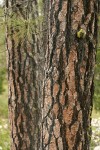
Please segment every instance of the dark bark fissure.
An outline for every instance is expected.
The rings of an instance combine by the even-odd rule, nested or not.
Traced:
[[[95,54],[97,33],[97,4],[93,1],[88,1],[84,0],[80,1],[73,1],[69,0],[67,1],[57,0],[59,1],[44,2],[45,7],[48,14],[45,14],[45,20],[47,24],[47,29],[44,34],[39,33],[42,38],[43,42],[41,42],[38,34],[36,29],[37,27],[40,32],[37,21],[34,23],[34,27],[32,27],[32,31],[35,31],[31,35],[31,42],[29,41],[28,36],[28,31],[29,27],[27,23],[30,16],[32,10],[31,19],[35,19],[38,18],[38,11],[35,13],[36,8],[38,10],[38,4],[36,0],[33,2],[26,2],[21,5],[15,1],[11,0],[11,7],[12,5],[11,11],[15,13],[15,14],[19,13],[22,19],[26,20],[25,27],[25,32],[22,37],[17,40],[15,34],[17,34],[13,25],[13,21],[11,21],[11,28],[6,30],[11,32],[7,37],[11,42],[10,44],[7,40],[8,58],[8,69],[9,89],[10,93],[9,98],[9,103],[10,121],[12,133],[12,140],[13,140],[11,149],[14,150],[20,149],[29,150],[69,150],[89,150],[89,146],[91,133],[90,124],[91,126],[91,113],[93,104],[92,100],[94,87],[93,82],[95,58]],[[45,52],[42,54],[42,50],[43,46],[46,53],[45,77],[44,81],[43,94],[42,113],[41,110],[42,94],[42,82],[44,74],[42,65],[44,61],[43,62],[42,58]],[[78,38],[77,33],[81,28],[86,31],[86,38]],[[6,7],[9,8],[7,0],[6,1]],[[41,112],[43,117],[41,119]],[[41,125],[41,121],[42,119],[42,128]],[[18,28],[18,32],[21,30]],[[46,24],[44,24],[45,29]]]
[[[71,18],[72,8],[72,4],[71,0],[68,0],[67,8],[66,19],[66,23],[65,36],[65,43],[66,51],[67,63],[68,61],[69,56],[71,45],[72,41],[73,43],[74,35],[71,33],[73,32],[71,26]]]
[[[67,3],[64,1],[59,1],[52,4],[53,6],[52,12],[50,12],[52,21],[50,25],[49,31],[49,41],[47,50],[46,61],[46,68],[49,68],[47,72],[46,78],[44,84],[44,90],[43,121],[43,135],[42,133],[43,139],[43,149],[45,149],[44,145],[47,144],[46,150],[52,150],[54,146],[57,150],[61,149],[65,150],[69,149],[78,150],[80,149],[89,150],[89,146],[91,133],[90,125],[91,127],[91,112],[90,108],[92,107],[93,91],[92,85],[94,73],[95,54],[96,44],[96,35],[94,31],[97,25],[95,20],[97,15],[94,9],[96,9],[95,2],[91,2],[85,0],[81,2],[76,2],[68,0]],[[81,38],[77,37],[77,32],[82,28],[86,33],[86,38]],[[66,17],[66,24],[65,29],[62,30],[61,26]],[[56,126],[56,122],[58,122],[58,132],[55,130]],[[52,134],[48,135],[49,131],[52,125]],[[47,100],[51,107],[47,108]],[[47,127],[45,122],[49,122]],[[50,121],[48,120],[48,116],[50,116]],[[63,42],[63,37],[65,39]],[[58,133],[60,129],[60,134]],[[62,40],[59,39],[62,37]],[[54,122],[54,124],[51,123]]]
[[[59,58],[58,69],[59,73],[58,82],[59,86],[59,90],[57,94],[56,98],[59,108],[58,112],[59,111],[57,118],[58,119],[61,126],[60,131],[60,136],[62,137],[63,149],[67,150],[68,146],[67,148],[67,142],[65,138],[66,136],[66,132],[64,131],[67,131],[63,129],[65,129],[65,126],[63,122],[62,123],[63,119],[63,115],[62,117],[63,111],[62,110],[64,109],[62,105],[60,103],[60,96],[62,89],[62,82],[65,78],[64,66],[63,57],[63,51],[61,47],[61,49]],[[68,100],[66,96],[67,95],[65,91],[64,95],[66,98],[66,103],[64,107],[68,105]],[[60,148],[56,149],[59,150],[59,149]],[[57,143],[56,146],[58,143],[57,141]]]
[[[47,146],[49,150],[49,146],[48,146],[51,140],[53,129],[54,123],[54,119],[52,119],[52,123],[49,129],[49,138],[47,144],[42,148],[45,149],[46,149]]]
[[[39,63],[43,65],[43,60],[37,57],[36,58],[37,52],[39,56],[43,49],[42,49],[39,35],[37,33],[37,28],[36,30],[37,26],[40,31],[40,29],[37,25],[38,23],[37,19],[38,17],[38,12],[37,1],[31,2],[33,1],[29,2],[10,1],[6,0],[6,6],[5,10],[7,14],[6,18],[7,24],[7,37],[6,42],[7,40],[8,60],[8,70],[9,92],[9,113],[11,129],[11,138],[12,140],[11,145],[11,149],[14,150],[20,149],[29,150],[38,150],[40,147],[40,137],[41,127],[40,123],[41,117],[40,119],[41,114],[40,109],[41,104],[42,91],[41,86],[42,88],[43,72],[43,67],[39,68]],[[35,23],[34,23],[32,27],[32,33],[30,33],[29,27],[29,23],[28,21],[33,19]],[[31,45],[30,38],[33,43]],[[44,54],[44,51],[41,57],[42,58]],[[37,81],[39,77],[40,81]],[[42,33],[41,36],[42,38]]]
[[[90,9],[90,2],[86,0],[83,0],[84,11],[84,15],[87,16],[88,13],[89,15]]]
[[[62,1],[61,0],[59,0],[59,5],[58,5],[59,9],[54,13],[54,18],[53,19],[55,20],[56,24],[55,26],[56,26],[56,32],[53,34],[52,41],[53,42],[53,48],[51,49],[51,54],[50,54],[50,65],[49,65],[49,69],[51,67],[53,56],[54,55],[55,49],[56,48],[56,39],[59,33],[59,26],[60,24],[59,24],[58,15],[62,7]],[[51,8],[51,11],[52,11],[52,8]],[[52,28],[52,25],[51,28]],[[52,19],[52,18],[51,18]]]
[[[63,144],[63,148],[64,150],[68,150],[68,142],[66,140],[66,124],[62,124],[61,129],[61,133],[62,131],[61,135]]]
[[[78,93],[80,93],[79,98],[80,100],[81,98],[81,105],[84,123],[83,124],[84,131],[85,131],[87,127],[87,131],[88,129],[89,131],[85,133],[85,140],[84,149],[86,149],[88,144],[89,144],[89,140],[90,140],[89,136],[91,136],[91,129],[89,129],[89,125],[91,124],[88,124],[88,121],[90,110],[89,108],[93,106],[92,101],[93,97],[92,97],[87,94],[91,93],[91,95],[92,95],[91,86],[89,85],[90,83],[91,77],[93,80],[93,70],[92,72],[94,65],[93,67],[94,63],[93,65],[94,62],[91,61],[94,60],[94,54],[95,48],[93,44],[93,40],[92,42],[91,39],[86,40],[89,41],[88,46],[88,55],[87,60],[85,59],[83,59],[87,61],[85,74],[84,81],[84,92],[81,92],[80,91],[82,91],[80,86],[78,87],[77,86],[78,85],[80,85],[80,80],[79,82],[78,80],[79,83],[77,85],[77,83],[76,81],[76,85],[77,88],[76,88],[79,92]],[[92,35],[92,25],[95,18],[95,14],[93,12],[91,15],[91,19],[87,28],[87,30],[89,26],[89,30],[88,35],[91,33]],[[80,73],[77,69],[76,71],[76,75],[79,79],[80,77]],[[77,75],[77,72],[79,72],[79,75]],[[95,33],[95,31],[93,36],[94,38]],[[94,28],[95,30],[95,25]],[[92,89],[93,91],[93,88]]]
[[[81,139],[80,135],[82,134],[81,129],[81,125],[79,125],[79,128],[76,134],[75,145],[73,148],[73,150],[77,150],[79,146],[80,142],[80,137]]]

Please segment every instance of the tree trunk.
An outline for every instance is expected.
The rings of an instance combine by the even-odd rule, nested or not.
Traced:
[[[75,0],[72,1],[70,0],[67,1],[59,0],[52,1],[49,5],[49,13],[48,17],[49,23],[49,36],[47,47],[46,57],[44,86],[43,95],[43,107],[42,116],[43,122],[42,127],[42,149],[45,150],[89,150],[90,145],[91,133],[91,113],[93,105],[93,99],[94,85],[93,81],[94,77],[94,69],[96,52],[97,34],[97,3],[93,0],[89,1],[85,0],[79,0],[81,1]]]
[[[8,71],[9,93],[9,114],[11,130],[11,150],[39,150],[40,144],[40,123],[41,113],[40,109],[41,99],[42,89],[41,91],[43,76],[43,67],[39,64],[43,65],[42,58],[44,54],[42,50],[42,48],[40,40],[39,35],[42,35],[39,32],[40,28],[38,26],[39,21],[38,18],[38,13],[37,9],[38,5],[36,0],[32,2],[33,1],[17,1],[9,0],[11,1],[6,0],[5,13],[6,11],[6,27],[7,31],[6,39],[8,55]],[[41,58],[39,57],[40,55],[41,53]]]

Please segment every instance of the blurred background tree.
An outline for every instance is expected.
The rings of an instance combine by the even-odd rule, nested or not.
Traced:
[[[95,73],[95,87],[94,100],[94,107],[97,112],[99,110],[100,112],[100,18],[99,16],[98,30],[98,39],[97,52],[96,60]]]
[[[5,30],[4,15],[3,5],[0,5],[0,150],[9,150],[10,144],[10,137],[8,123],[9,125],[8,120],[8,93],[7,78],[6,56],[5,41]],[[2,4],[1,2],[0,0],[0,4]]]
[[[0,9],[0,94],[4,91],[3,87],[3,83],[6,77],[6,59],[5,55],[6,57],[5,44],[5,39],[4,32],[5,28],[4,23],[4,19],[3,15],[4,17],[4,12],[2,6]]]

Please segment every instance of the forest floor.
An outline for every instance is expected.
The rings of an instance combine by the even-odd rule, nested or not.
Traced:
[[[10,135],[9,130],[10,132],[8,125],[9,124],[8,119],[8,96],[7,83],[3,84],[6,86],[4,86],[4,90],[1,94],[0,92],[0,150],[10,150],[9,146],[10,148]]]
[[[92,133],[91,146],[91,150],[95,150],[94,149],[96,146],[100,146],[100,114],[99,112],[99,116],[98,118],[98,114],[96,118],[92,118]],[[98,149],[100,150],[100,148]]]

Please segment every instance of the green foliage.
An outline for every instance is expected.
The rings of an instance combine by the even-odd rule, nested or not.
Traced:
[[[8,124],[8,107],[7,109],[8,101],[7,103],[8,99],[7,101],[8,97],[7,99],[8,95],[7,97],[8,93],[7,88],[6,73],[6,56],[5,41],[5,31],[4,20],[4,16],[3,18],[4,13],[2,8],[0,8],[0,32],[1,30],[0,35],[0,146],[2,149],[3,150],[9,150],[10,148],[9,149],[10,145],[9,147],[10,141],[9,131]]]
[[[8,99],[8,91],[7,82],[8,81],[4,82],[3,87],[5,89],[4,92],[3,91],[1,95],[0,93],[0,147],[2,147],[2,150],[10,150],[10,133],[8,132],[10,132],[8,120],[8,101],[7,103]]]
[[[4,118],[8,118],[8,92],[7,81],[5,81],[3,85],[4,92],[1,93],[3,94],[0,94],[0,117]]]
[[[0,95],[4,90],[3,85],[5,73],[5,70],[4,69],[0,69]]]
[[[8,120],[6,119],[0,119],[0,147],[2,147],[2,150],[10,150],[10,136],[8,124]]]
[[[100,110],[100,48],[98,48],[97,53],[96,65],[95,70],[95,87],[94,100],[94,107],[96,110]]]
[[[95,73],[95,87],[94,100],[94,108],[98,111],[100,111],[100,20],[98,26],[99,26],[98,31],[98,45],[96,59]]]
[[[0,35],[0,95],[2,93],[4,89],[3,88],[3,82],[6,76],[6,56],[5,58],[6,53],[5,48],[5,43],[4,45],[5,41],[5,37],[4,33],[5,35],[4,31],[5,29],[3,21],[4,17],[0,17],[0,32],[1,30]],[[4,12],[3,14],[3,10],[4,9],[0,8],[0,16],[3,16]]]

